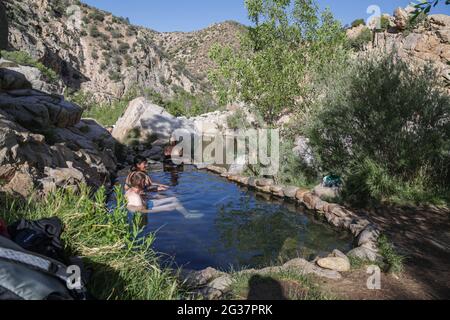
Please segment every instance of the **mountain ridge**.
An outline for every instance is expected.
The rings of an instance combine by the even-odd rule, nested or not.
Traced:
[[[149,88],[164,96],[171,96],[180,89],[193,94],[199,94],[207,90],[209,84],[206,76],[207,70],[212,64],[208,57],[208,52],[211,45],[217,42],[238,45],[238,34],[246,28],[235,22],[227,22],[214,24],[204,29],[192,32],[174,32],[166,33],[130,24],[125,18],[115,16],[105,11],[90,6],[76,0],[63,0],[59,1],[45,0],[4,0],[9,22],[9,49],[26,52],[37,60],[53,70],[61,77],[65,88],[72,92],[81,91],[92,93],[98,101],[108,101],[121,97],[134,87]],[[186,55],[182,52],[190,52],[195,54]]]

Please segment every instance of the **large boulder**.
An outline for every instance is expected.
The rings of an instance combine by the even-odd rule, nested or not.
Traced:
[[[405,30],[407,27],[412,14],[417,10],[412,6],[408,6],[405,8],[398,7],[394,12],[394,23],[398,30]]]
[[[49,83],[47,79],[39,69],[34,67],[20,65],[11,61],[0,58],[0,70],[8,70],[16,72],[16,74],[20,74],[20,78],[25,78],[29,84],[25,86],[14,88],[7,88],[3,87],[4,90],[23,89],[34,88],[34,89],[48,93],[63,93],[62,83],[57,81]]]
[[[123,143],[130,144],[143,144],[155,141],[161,144],[167,144],[175,131],[179,129],[186,129],[194,133],[192,125],[187,119],[177,118],[170,114],[163,108],[152,103],[144,97],[140,97],[130,102],[123,116],[119,119],[114,128],[112,134],[114,138]]]
[[[398,30],[403,31],[407,24],[411,13],[411,9],[403,9],[399,8],[396,12],[396,32],[394,32],[375,33],[373,43],[364,50],[382,54],[386,52],[395,52],[398,57],[408,62],[412,68],[418,68],[431,64],[437,71],[442,84],[450,94],[450,16],[442,14],[432,15],[426,18],[426,23],[420,25],[409,32],[397,32]],[[367,52],[360,52],[363,57]]]
[[[72,126],[78,123],[81,119],[82,109],[78,106],[67,101],[61,96],[47,94],[39,91],[28,89],[21,89],[8,91],[0,94],[0,109],[12,116],[18,123],[25,127],[40,130],[45,130],[53,126],[64,128]]]
[[[434,15],[430,15],[429,17],[429,21],[433,30],[435,30],[437,35],[441,40],[441,42],[445,44],[449,44],[450,42],[450,16],[448,15],[440,14],[436,14]],[[448,54],[450,50],[446,50],[448,51],[447,52],[443,54],[447,54],[448,60],[450,60],[450,58]]]
[[[14,90],[21,89],[31,89],[32,85],[27,79],[24,75],[16,71],[4,68],[1,68],[1,61],[0,63],[0,91]]]

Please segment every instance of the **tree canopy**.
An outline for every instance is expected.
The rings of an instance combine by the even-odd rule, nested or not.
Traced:
[[[239,50],[234,50],[230,47],[215,45],[209,54],[218,67],[210,73],[210,78],[214,84],[222,104],[238,100],[244,102],[254,108],[264,119],[268,123],[273,125],[284,111],[298,108],[308,101],[309,85],[312,73],[320,71],[332,62],[344,56],[344,45],[346,38],[344,30],[328,9],[320,13],[316,3],[312,0],[246,0],[245,4],[250,18],[253,24],[241,38],[241,46]]]

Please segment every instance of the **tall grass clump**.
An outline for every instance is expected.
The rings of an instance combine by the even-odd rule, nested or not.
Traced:
[[[118,203],[117,208],[110,213],[105,204],[106,196],[105,189],[101,188],[93,197],[90,189],[82,185],[79,192],[61,190],[51,194],[41,201],[31,198],[27,202],[9,199],[1,199],[0,217],[10,223],[22,219],[34,220],[56,216],[61,219],[64,225],[64,230],[62,237],[65,244],[65,251],[71,255],[81,256],[87,268],[92,269],[92,273],[87,283],[88,290],[96,299],[117,300],[137,300],[174,299],[179,298],[179,288],[177,282],[168,271],[160,268],[157,256],[151,248],[154,237],[142,238],[137,237],[141,230],[139,226],[139,218],[135,218],[134,226],[130,227],[127,218],[127,211],[125,207],[121,190],[117,187]]]
[[[439,78],[435,70],[430,66],[412,68],[393,54],[368,57],[354,62],[345,73],[331,80],[327,91],[309,121],[307,131],[314,150],[324,171],[343,175],[346,181],[345,194],[347,199],[365,206],[371,200],[380,201],[427,203],[448,202],[449,194],[450,164],[450,96],[438,85]]]
[[[401,274],[404,270],[404,265],[405,257],[397,253],[394,247],[387,237],[383,235],[379,238],[378,243],[380,253],[383,257],[386,264],[387,270],[391,273],[397,274]]]

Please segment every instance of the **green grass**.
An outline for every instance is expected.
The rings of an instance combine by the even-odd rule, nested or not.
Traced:
[[[348,257],[350,261],[351,269],[356,270],[360,269],[368,265],[371,265],[372,263],[366,260],[356,257],[348,256],[350,257]]]
[[[33,220],[57,216],[63,221],[64,225],[63,239],[66,251],[72,255],[81,256],[86,266],[92,268],[93,272],[87,285],[92,295],[98,299],[117,300],[159,300],[178,299],[183,296],[177,281],[168,270],[162,269],[159,265],[158,257],[151,248],[154,238],[151,236],[138,242],[134,240],[139,231],[140,219],[136,217],[135,226],[131,229],[127,222],[127,212],[124,206],[123,196],[119,196],[118,208],[109,214],[105,206],[106,195],[105,190],[101,189],[91,198],[91,190],[81,185],[79,194],[72,191],[59,191],[39,201],[32,197],[27,202],[23,202],[6,198],[0,200],[1,204],[0,217],[10,223],[20,219],[26,219]],[[116,190],[117,194],[122,195],[120,191]]]
[[[387,268],[386,268],[388,272],[396,274],[401,274],[404,270],[404,265],[405,257],[397,253],[392,243],[388,239],[387,237],[383,235],[379,238],[378,243],[380,253],[384,259]]]
[[[231,273],[233,281],[230,292],[227,296],[231,299],[235,299],[240,300],[248,298],[250,288],[250,284],[256,276],[261,281],[264,283],[271,283],[275,291],[277,291],[281,281],[293,283],[299,290],[288,290],[283,293],[284,298],[291,300],[333,300],[337,298],[324,292],[317,284],[312,277],[293,271],[281,271],[279,272],[272,272],[260,277],[255,273],[247,273],[233,272]]]

